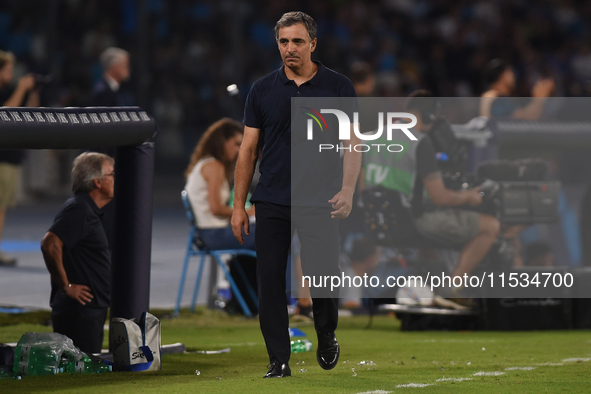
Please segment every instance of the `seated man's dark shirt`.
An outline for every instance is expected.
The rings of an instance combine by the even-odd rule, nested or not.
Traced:
[[[58,236],[63,243],[63,265],[70,283],[89,286],[94,299],[85,305],[94,308],[108,308],[110,304],[111,278],[111,261],[107,241],[101,220],[101,211],[90,196],[86,193],[76,193],[74,197],[68,199],[56,216],[54,222],[49,231]],[[52,279],[52,290],[50,304],[52,308],[68,305],[70,301],[69,297],[61,292]]]

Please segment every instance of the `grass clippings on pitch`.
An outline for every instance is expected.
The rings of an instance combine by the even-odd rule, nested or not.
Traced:
[[[401,332],[398,321],[392,316],[377,316],[371,329],[365,329],[367,316],[341,318],[337,335],[342,347],[340,362],[333,371],[324,371],[317,365],[314,352],[294,354],[290,362],[293,377],[286,379],[262,379],[268,362],[263,339],[256,321],[227,316],[218,312],[199,310],[195,315],[184,311],[178,319],[162,319],[162,344],[183,342],[189,351],[184,354],[164,355],[162,372],[140,373],[111,373],[99,375],[60,375],[45,377],[26,377],[21,380],[0,380],[0,393],[150,393],[355,393],[404,393],[408,392],[429,393],[581,393],[590,393],[591,371],[591,331],[485,332]],[[50,331],[50,327],[30,323],[0,327],[0,342],[16,342],[25,331]],[[230,347],[231,353],[208,355],[193,352],[200,350],[218,350]],[[313,325],[299,326],[317,346]]]

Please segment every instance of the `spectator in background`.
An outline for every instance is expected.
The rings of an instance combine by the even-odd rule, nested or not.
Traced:
[[[521,119],[534,120],[539,118],[542,114],[544,104],[546,100],[552,93],[554,89],[554,81],[550,78],[546,78],[538,80],[532,89],[532,99],[527,105],[519,107],[514,101],[508,98],[515,92],[516,82],[516,77],[511,65],[499,59],[494,59],[486,66],[484,75],[485,83],[488,87],[487,91],[483,93],[480,105],[480,116],[493,117],[509,117],[517,119]]]
[[[103,328],[110,302],[111,278],[111,259],[106,236],[101,221],[101,209],[114,197],[114,159],[104,154],[93,152],[84,152],[74,160],[72,172],[72,190],[76,194],[63,205],[41,243],[41,248],[47,268],[51,275],[51,294],[50,301],[54,331],[68,336],[84,352],[96,353],[101,352],[104,332]]]
[[[254,240],[254,226],[251,225],[251,234],[244,238],[244,244],[240,244],[234,236],[229,222],[234,209],[228,205],[231,192],[230,184],[233,179],[235,166],[243,136],[243,125],[227,117],[212,124],[203,135],[194,151],[189,165],[185,173],[187,181],[185,188],[200,232],[200,237],[208,249],[255,249]],[[251,218],[254,214],[254,207],[249,207],[247,213]]]
[[[355,62],[351,67],[350,74],[350,78],[358,97],[370,97],[375,93],[376,79],[375,74],[371,65],[365,62]],[[378,125],[375,108],[373,108],[372,104],[376,104],[363,100],[359,100],[359,114],[360,132],[367,132],[377,130]]]
[[[95,86],[89,104],[91,106],[116,106],[129,105],[129,103],[124,103],[118,93],[120,89],[120,85],[130,78],[130,65],[128,52],[120,48],[110,47],[105,50],[100,56],[100,60],[103,71],[103,77]]]
[[[371,97],[375,90],[376,78],[373,70],[370,64],[363,62],[354,62],[351,68],[350,78],[354,86],[356,93],[358,97]]]
[[[129,105],[121,96],[119,91],[121,83],[129,79],[130,75],[130,71],[129,56],[128,52],[120,48],[110,47],[105,50],[100,56],[100,60],[103,71],[103,78],[95,85],[92,95],[90,99],[89,106],[108,106],[106,107]],[[115,222],[114,203],[109,201],[103,210],[103,224],[111,251],[115,240]],[[94,148],[91,150],[107,154],[115,158],[116,150],[115,146],[106,148]]]
[[[17,86],[13,91],[10,87],[14,74],[15,56],[9,52],[0,51],[0,105],[11,107],[19,107],[24,104],[27,107],[39,107],[39,91],[36,87],[36,82],[33,74],[26,75],[19,79]],[[0,238],[1,240],[5,219],[6,209],[15,204],[24,152],[20,150],[0,150]],[[14,266],[17,261],[15,257],[9,257],[0,251],[0,265]]]

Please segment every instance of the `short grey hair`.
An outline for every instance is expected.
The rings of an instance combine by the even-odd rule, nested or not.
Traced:
[[[300,11],[292,11],[284,14],[277,22],[275,26],[275,37],[277,41],[279,37],[279,32],[280,28],[284,27],[288,27],[297,24],[302,24],[306,27],[311,41],[317,38],[317,27],[316,23],[312,17],[305,13]]]
[[[120,48],[112,47],[108,47],[100,56],[100,62],[102,67],[105,72],[114,64],[120,61],[124,57],[129,57],[129,53],[125,50]]]
[[[103,168],[103,163],[106,162],[114,166],[114,159],[111,157],[105,154],[94,152],[85,152],[81,154],[74,160],[71,174],[72,178],[72,190],[74,193],[81,192],[90,192],[95,189],[94,179],[101,179],[105,176]]]

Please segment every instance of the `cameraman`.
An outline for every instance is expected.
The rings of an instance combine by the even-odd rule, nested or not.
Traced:
[[[16,87],[13,91],[10,87],[14,76],[13,74],[15,61],[14,55],[9,52],[0,51],[0,106],[17,107],[23,106],[23,103],[27,107],[38,107],[40,102],[38,89],[36,89],[36,81],[34,74],[29,74],[19,79]],[[15,204],[18,187],[18,182],[20,175],[20,169],[24,154],[22,150],[0,150],[0,239],[1,239],[5,218],[5,210]],[[16,264],[16,258],[7,256],[0,250],[0,266],[12,266]]]
[[[479,193],[479,188],[457,191],[446,188],[436,159],[436,152],[429,134],[437,127],[449,127],[446,122],[437,121],[436,111],[437,102],[429,91],[419,90],[412,93],[406,103],[406,111],[415,115],[417,119],[417,125],[411,130],[418,140],[409,144],[408,140],[404,140],[405,150],[388,155],[364,155],[364,166],[367,175],[364,182],[367,186],[380,184],[384,187],[400,191],[403,202],[411,207],[417,230],[427,238],[447,244],[462,247],[459,260],[452,273],[453,277],[468,274],[480,263],[494,243],[500,231],[500,222],[493,216],[459,208],[461,206],[477,206],[483,201]],[[374,178],[377,173],[386,174],[391,175],[380,179]],[[368,171],[368,165],[374,166],[377,171]],[[450,296],[458,297],[457,293]]]

